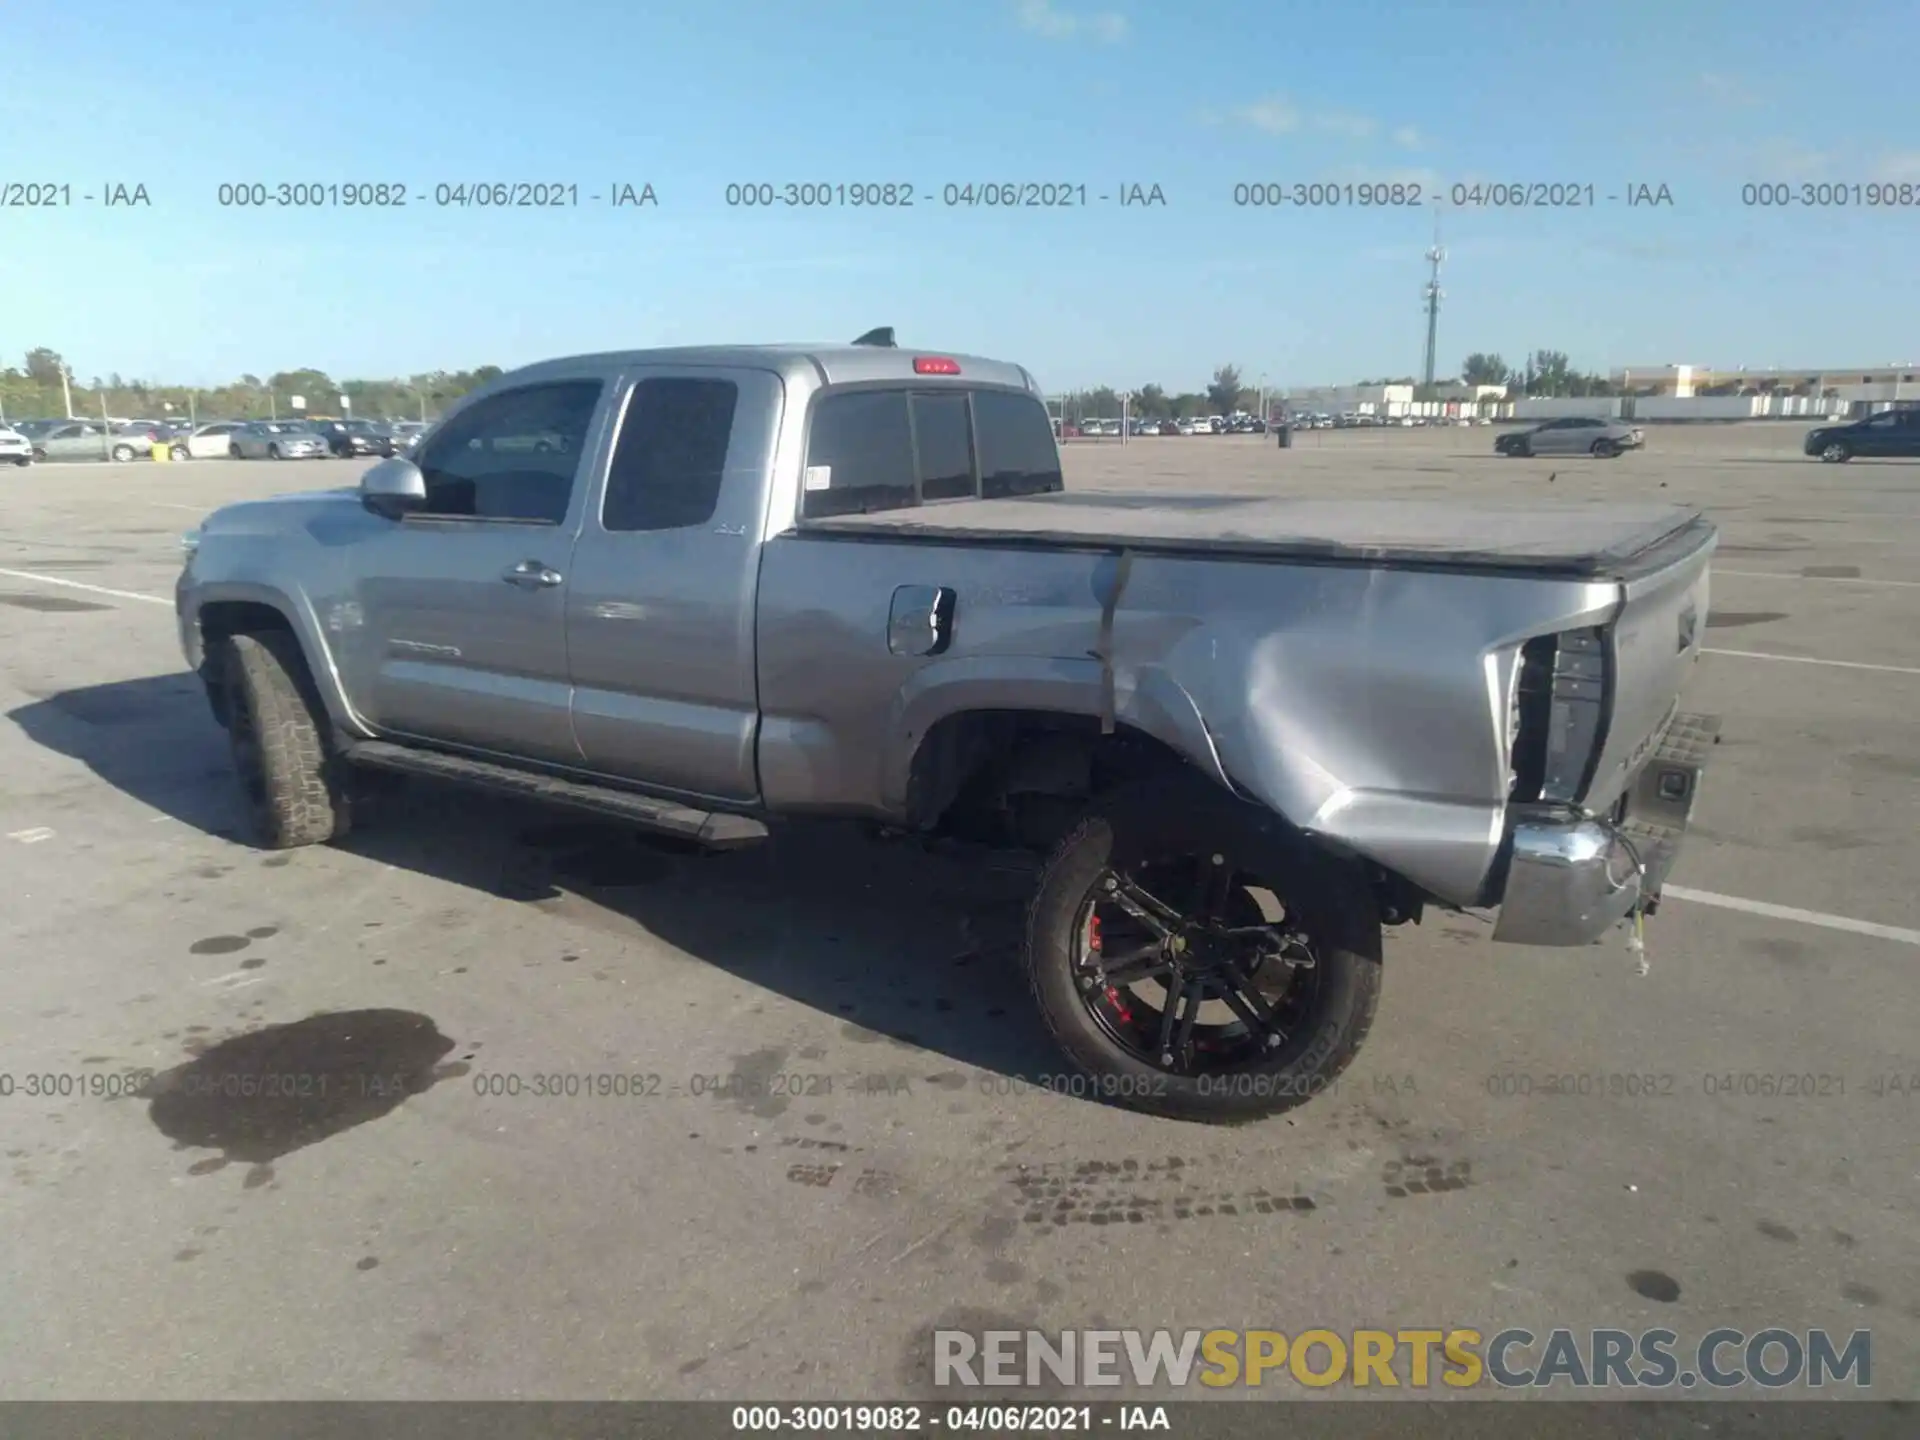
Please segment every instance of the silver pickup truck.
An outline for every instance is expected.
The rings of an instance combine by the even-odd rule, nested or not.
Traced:
[[[373,465],[356,488],[232,504],[191,534],[176,596],[181,640],[226,731],[262,844],[290,848],[343,836],[366,769],[443,778],[581,808],[719,848],[759,841],[783,817],[840,817],[1027,848],[1044,857],[1023,956],[1041,1014],[1094,1093],[1152,1112],[1214,1120],[1273,1113],[1310,1098],[1348,1066],[1374,1020],[1385,927],[1419,921],[1425,909],[1499,909],[1495,940],[1581,946],[1652,910],[1683,833],[1718,722],[1678,708],[1703,632],[1714,527],[1694,512],[1642,505],[1529,508],[1066,491],[1049,417],[1033,376],[1013,363],[899,349],[882,330],[850,345],[656,350],[556,359],[503,376],[450,412],[413,454]]]

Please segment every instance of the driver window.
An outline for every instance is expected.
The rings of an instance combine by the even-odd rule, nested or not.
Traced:
[[[529,386],[488,397],[454,418],[435,437],[418,461],[426,485],[426,504],[415,515],[560,524],[565,519],[584,450],[603,387],[598,380],[569,380]]]

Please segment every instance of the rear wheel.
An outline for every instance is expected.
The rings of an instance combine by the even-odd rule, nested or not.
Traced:
[[[1281,828],[1271,815],[1198,783],[1179,781],[1141,784],[1097,803],[1052,856],[1030,912],[1024,960],[1043,1018],[1067,1056],[1087,1076],[1087,1093],[1144,1112],[1211,1122],[1248,1120],[1294,1108],[1328,1088],[1357,1054],[1376,1013],[1381,981],[1381,930],[1371,893],[1354,875]]]
[[[112,447],[111,458],[117,462],[124,462],[131,461],[135,456],[135,449],[128,445],[123,444]]]
[[[1844,463],[1851,458],[1851,451],[1849,446],[1843,442],[1835,441],[1827,444],[1821,451],[1821,459],[1828,463]]]
[[[243,458],[243,453],[240,446],[236,443],[232,443],[229,447],[228,453],[230,458],[238,460]]]
[[[217,673],[224,688],[224,710],[234,761],[255,838],[266,849],[289,849],[342,838],[350,828],[350,809],[338,762],[328,751],[329,723],[294,635],[280,629],[232,635],[219,642]]]

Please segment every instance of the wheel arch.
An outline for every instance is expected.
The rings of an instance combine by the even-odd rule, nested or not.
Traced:
[[[197,662],[222,723],[220,688],[209,668],[219,641],[236,634],[278,629],[293,635],[309,678],[335,726],[362,737],[372,733],[352,709],[316,619],[305,602],[276,589],[255,583],[232,582],[204,588],[194,601],[193,630],[199,657]]]
[[[981,765],[1010,760],[1026,741],[1041,735],[1052,750],[1147,757],[1171,767],[1192,766],[1225,791],[1238,793],[1222,764],[1215,742],[1190,694],[1161,669],[1146,669],[1127,677],[1110,704],[1100,663],[1013,656],[976,656],[927,667],[916,673],[897,697],[888,733],[896,738],[886,757],[882,779],[883,805],[918,826],[934,823]]]

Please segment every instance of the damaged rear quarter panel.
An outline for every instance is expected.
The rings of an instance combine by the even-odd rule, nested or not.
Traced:
[[[1608,620],[1619,600],[1612,582],[1136,553],[1113,616],[1114,718],[1155,736],[1299,826],[1368,857],[1454,903],[1473,903],[1500,845],[1506,788],[1505,673],[1487,660],[1530,635]],[[1041,709],[1098,716],[1103,705],[1100,620],[1118,568],[1111,553],[791,535],[774,537],[763,551],[760,634],[763,792],[771,808],[902,814],[913,751],[935,721],[966,709]],[[890,596],[899,585],[947,585],[957,593],[952,645],[938,657],[893,656],[885,644]]]

